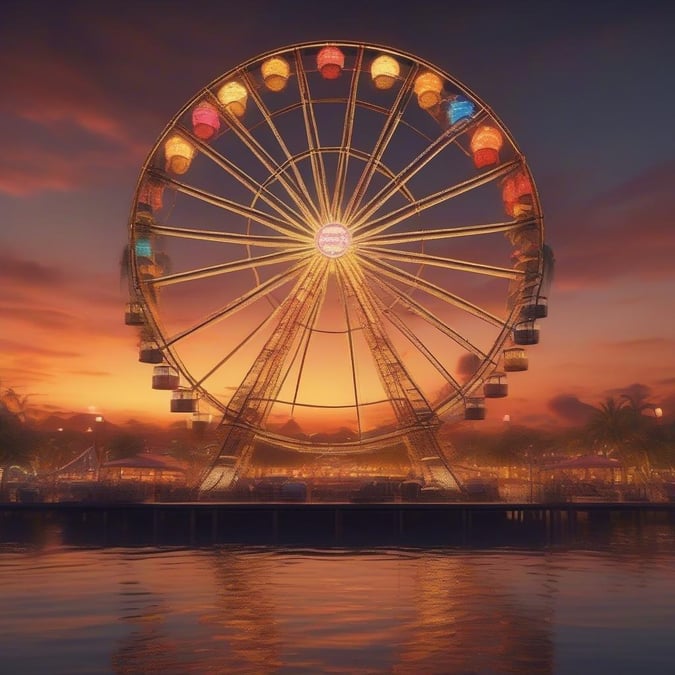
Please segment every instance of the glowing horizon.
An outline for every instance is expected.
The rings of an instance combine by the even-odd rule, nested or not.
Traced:
[[[84,60],[74,41],[58,39],[63,48],[55,53],[17,18],[9,17],[4,27],[6,87],[2,105],[8,140],[0,176],[0,199],[3,209],[0,255],[0,381],[45,410],[83,412],[93,405],[108,419],[149,419],[166,425],[182,418],[169,412],[170,393],[150,388],[152,366],[139,363],[135,333],[122,323],[127,291],[119,278],[119,261],[128,237],[126,226],[139,169],[162,127],[182,102],[215,74],[306,33],[312,39],[326,28],[308,16],[295,28],[283,17],[273,32],[239,17],[239,38],[226,45],[207,37],[200,45],[200,58],[169,49],[166,35],[175,21],[195,27],[195,18],[183,10],[132,25],[118,16],[90,8],[68,22],[46,10],[38,21],[53,39],[77,29],[100,42],[98,58]],[[509,377],[509,398],[489,402],[487,423],[495,423],[508,413],[517,424],[554,425],[573,423],[578,405],[597,405],[606,395],[641,390],[669,419],[675,409],[673,358],[675,323],[670,308],[674,284],[670,251],[674,248],[672,143],[640,131],[627,137],[622,130],[634,128],[637,100],[617,107],[613,96],[622,83],[619,73],[641,68],[645,99],[671,100],[650,66],[649,51],[634,46],[653,44],[665,24],[655,15],[629,15],[619,8],[612,16],[590,17],[587,32],[572,35],[548,20],[535,41],[515,39],[524,34],[503,9],[493,9],[512,38],[494,37],[502,58],[485,69],[468,34],[422,44],[414,36],[440,30],[415,15],[378,18],[369,30],[368,41],[420,53],[476,89],[508,124],[531,164],[544,211],[547,239],[555,251],[557,267],[548,317],[542,324],[542,343],[530,349],[530,371]],[[163,290],[175,305],[166,320],[177,327],[220,306],[206,279],[200,299],[188,299],[178,283]],[[558,78],[572,79],[587,108],[587,125],[566,114],[571,103]],[[191,254],[209,256],[198,242],[179,246],[175,261],[188,271]],[[204,373],[213,363],[197,338],[190,350]],[[600,29],[611,46],[615,64],[610,70],[595,37]],[[364,372],[367,401],[377,400],[379,386]],[[654,110],[654,128],[668,124],[667,104]],[[319,375],[303,401],[326,396]],[[473,301],[486,298],[480,285],[463,289]],[[209,229],[208,214],[203,210],[190,227]],[[129,37],[123,59],[114,36],[121,31]],[[339,359],[321,366],[340,380]],[[241,380],[243,364],[235,364],[228,387]],[[510,77],[524,63],[530,63],[527,79]],[[163,78],[147,56],[161,53]],[[227,329],[241,336],[247,327],[231,321]],[[402,24],[416,28],[402,36],[396,27]],[[475,10],[466,7],[466,20],[475,20]],[[420,376],[428,391],[439,387]],[[455,368],[456,355],[442,353]],[[348,255],[358,243],[354,231]],[[195,169],[205,165],[197,155]],[[249,98],[247,114],[256,107]],[[576,55],[561,61],[560,53]]]

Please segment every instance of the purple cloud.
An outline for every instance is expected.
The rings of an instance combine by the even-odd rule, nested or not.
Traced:
[[[573,394],[561,394],[549,400],[547,406],[549,410],[565,422],[580,425],[587,423],[594,411],[594,407],[582,401]]]

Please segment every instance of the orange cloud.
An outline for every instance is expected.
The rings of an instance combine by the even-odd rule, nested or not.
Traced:
[[[54,349],[27,344],[24,342],[18,342],[4,339],[0,339],[0,351],[11,352],[15,354],[42,356],[52,358],[69,358],[78,356],[79,352]]]

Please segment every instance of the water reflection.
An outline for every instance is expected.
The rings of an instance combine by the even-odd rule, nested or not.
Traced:
[[[226,656],[230,672],[273,672],[282,666],[282,637],[279,624],[282,613],[276,605],[273,589],[282,577],[283,569],[277,577],[277,560],[268,553],[225,549],[214,551],[210,559],[217,588],[214,606],[200,616],[200,623],[211,631],[213,639],[211,653],[215,663]]]
[[[671,524],[657,523],[637,529],[625,524],[593,550],[553,548],[530,550],[452,548],[360,550],[222,546],[197,549],[145,547],[89,548],[64,546],[59,528],[52,528],[31,544],[0,544],[0,596],[12,612],[0,613],[0,649],[3,672],[37,672],[136,673],[524,673],[631,672],[633,666],[652,673],[667,672],[675,655],[668,629],[674,617],[675,538]],[[50,654],[48,665],[41,654]]]
[[[503,565],[502,555],[473,556],[470,562],[461,557],[445,556],[421,557],[415,569],[413,594],[410,600],[415,612],[408,627],[406,640],[399,658],[402,672],[501,672],[506,667],[518,673],[552,673],[553,653],[551,629],[552,595],[554,587],[546,583],[546,558],[521,557],[516,554],[510,555],[509,565],[519,570],[517,575],[509,574]]]
[[[136,578],[133,556],[128,554],[121,558],[121,566],[118,592],[120,601],[119,610],[119,620],[129,628],[120,640],[112,655],[111,662],[115,672],[124,673],[156,672],[174,669],[181,662],[173,638],[166,629],[166,621],[171,612],[171,607],[163,596],[149,589],[147,585]]]

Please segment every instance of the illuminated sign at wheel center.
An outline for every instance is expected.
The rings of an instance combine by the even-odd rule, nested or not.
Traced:
[[[329,258],[338,258],[348,251],[351,241],[351,235],[349,231],[345,226],[338,223],[330,223],[321,227],[316,234],[315,241],[317,249],[325,256]]]

